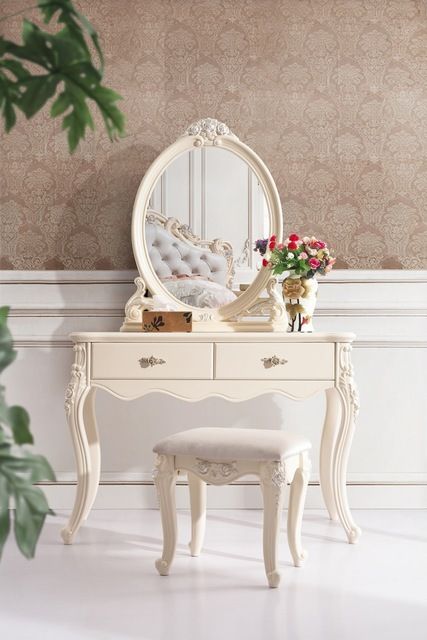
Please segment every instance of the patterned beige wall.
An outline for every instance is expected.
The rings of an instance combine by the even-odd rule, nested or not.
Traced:
[[[134,267],[130,241],[131,207],[137,186],[151,160],[193,120],[208,114],[223,120],[262,156],[271,169],[281,195],[287,230],[321,234],[336,250],[341,268],[427,268],[427,2],[423,0],[81,0],[78,4],[100,30],[107,60],[107,81],[125,97],[122,106],[128,118],[127,138],[111,145],[100,128],[70,159],[59,123],[41,114],[0,139],[1,267],[19,269],[123,269]],[[1,10],[5,15],[29,4],[15,0],[3,0]],[[17,32],[19,17],[6,22],[9,35]]]

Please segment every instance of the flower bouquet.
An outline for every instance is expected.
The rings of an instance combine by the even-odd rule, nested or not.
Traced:
[[[255,249],[263,258],[262,263],[263,267],[271,269],[274,275],[287,274],[283,282],[283,295],[288,316],[288,331],[313,332],[312,316],[315,308],[318,284],[315,275],[326,275],[332,268],[336,260],[332,255],[325,242],[319,240],[313,236],[300,239],[298,235],[292,234],[282,243],[278,243],[274,235],[267,239],[256,240]]]

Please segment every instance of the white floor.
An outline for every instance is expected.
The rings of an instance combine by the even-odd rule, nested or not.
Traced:
[[[298,570],[292,566],[283,534],[281,544],[282,585],[278,590],[271,590],[266,585],[261,552],[262,512],[253,510],[209,511],[205,551],[200,558],[190,558],[186,546],[189,534],[189,513],[179,512],[179,549],[170,577],[158,577],[153,564],[162,546],[158,511],[98,511],[93,512],[74,545],[66,547],[59,542],[59,529],[65,519],[63,514],[48,520],[34,561],[29,562],[20,557],[14,545],[9,541],[0,565],[0,638],[7,640],[90,640],[94,639],[183,640],[373,640],[425,640],[427,636],[427,511],[357,511],[353,513],[364,531],[358,546],[346,545],[341,527],[327,520],[324,512],[306,511],[304,522],[304,543],[310,554],[305,567]]]

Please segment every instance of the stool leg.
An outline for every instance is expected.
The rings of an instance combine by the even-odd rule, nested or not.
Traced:
[[[275,588],[279,586],[281,576],[278,570],[277,556],[278,554],[278,541],[283,499],[283,492],[285,484],[285,468],[283,464],[279,462],[260,463],[260,483],[263,495],[264,508],[263,525],[263,548],[265,569],[268,583],[271,588]]]
[[[302,520],[306,494],[310,472],[310,461],[307,453],[303,453],[300,458],[300,465],[296,470],[291,486],[288,513],[287,530],[288,542],[295,567],[300,567],[307,556],[307,552],[302,547],[301,536]]]
[[[206,522],[206,483],[193,473],[188,472],[188,482],[190,495],[191,517],[191,534],[190,551],[192,556],[199,556],[202,548],[204,539]]]
[[[175,491],[176,471],[174,465],[174,456],[159,455],[157,458],[156,469],[153,475],[158,494],[161,515],[163,534],[163,550],[162,557],[155,562],[155,566],[161,576],[167,576],[175,554],[177,536],[177,529],[175,495]]]

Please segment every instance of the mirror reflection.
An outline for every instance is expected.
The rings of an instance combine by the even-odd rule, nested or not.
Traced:
[[[166,289],[178,300],[189,305],[201,308],[218,308],[233,301],[252,282],[260,267],[262,257],[253,251],[254,240],[270,236],[270,223],[267,203],[262,187],[253,171],[244,160],[228,150],[216,147],[195,148],[175,159],[162,174],[153,191],[145,221],[145,237],[148,253],[154,269]],[[158,300],[159,308],[164,301]]]

